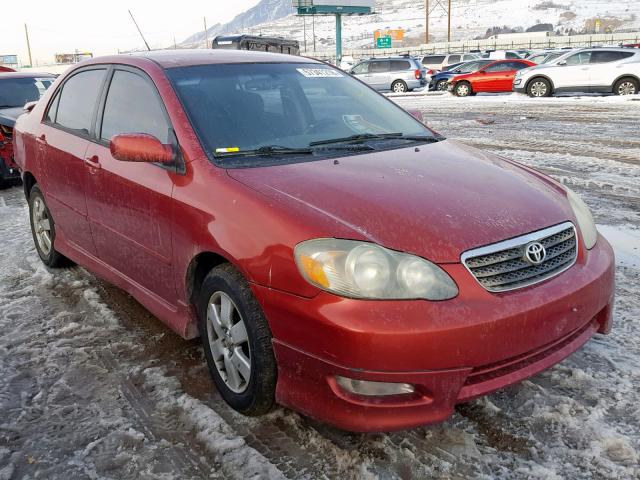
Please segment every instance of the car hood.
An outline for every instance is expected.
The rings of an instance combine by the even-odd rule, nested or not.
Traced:
[[[10,127],[14,127],[16,121],[19,116],[24,113],[24,109],[21,107],[12,107],[10,108],[4,108],[0,109],[0,124]]]
[[[282,204],[291,206],[297,216],[302,210],[304,217],[297,219],[316,229],[317,236],[370,240],[391,249],[412,253],[439,263],[459,262],[461,253],[466,250],[514,237],[563,222],[573,217],[562,187],[538,173],[496,156],[453,141],[443,141],[434,144],[333,159],[257,168],[228,169],[228,174],[234,179]]]

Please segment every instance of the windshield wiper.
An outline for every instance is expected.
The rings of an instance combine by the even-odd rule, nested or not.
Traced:
[[[0,108],[17,108],[20,106],[8,105],[0,105]]]
[[[313,149],[307,147],[303,148],[294,148],[275,145],[268,145],[266,146],[262,146],[256,149],[239,151],[216,153],[216,156],[221,157],[257,156],[272,156],[279,155],[302,154],[313,154]]]
[[[328,145],[338,143],[345,143],[369,140],[375,140],[398,139],[403,140],[428,142],[430,143],[440,141],[444,139],[444,137],[431,135],[426,136],[416,135],[406,135],[399,132],[397,133],[392,133],[374,134],[370,133],[358,134],[347,137],[323,140],[311,142],[309,145],[310,147],[322,145]]]

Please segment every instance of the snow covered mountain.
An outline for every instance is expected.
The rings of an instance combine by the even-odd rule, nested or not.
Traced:
[[[600,32],[610,31],[640,31],[640,0],[619,0],[615,1],[593,0],[453,0],[452,5],[452,40],[466,40],[485,36],[488,29],[506,27],[518,32],[547,22],[555,31],[561,33],[594,33],[598,23]],[[312,50],[314,34],[317,51],[329,50],[334,43],[334,17],[303,18],[295,15],[290,0],[262,0],[259,4],[234,18],[229,24],[212,26],[208,31],[209,39],[220,33],[243,33],[282,36],[299,40],[303,45],[306,40],[308,50]],[[408,45],[423,43],[425,21],[424,0],[377,0],[374,15],[344,18],[343,40],[346,48],[372,46],[374,30],[386,28],[404,28]],[[437,6],[430,18],[431,41],[441,41],[446,39],[447,18],[443,10]],[[200,32],[185,40],[184,45],[202,43],[204,33]]]

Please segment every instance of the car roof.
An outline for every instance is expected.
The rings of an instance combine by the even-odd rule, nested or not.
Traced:
[[[213,64],[256,63],[314,63],[321,64],[322,62],[306,57],[275,53],[242,50],[222,49],[180,49],[176,50],[158,50],[146,51],[95,58],[81,62],[82,65],[105,63],[127,63],[134,58],[148,59],[158,64],[164,69],[179,67]]]
[[[37,72],[0,72],[0,79],[11,78],[37,78],[48,77],[55,78],[55,75],[49,73]]]

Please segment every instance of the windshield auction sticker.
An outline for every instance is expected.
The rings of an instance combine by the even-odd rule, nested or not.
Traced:
[[[333,69],[325,68],[297,68],[297,71],[307,78],[340,78],[344,76],[339,72]]]

